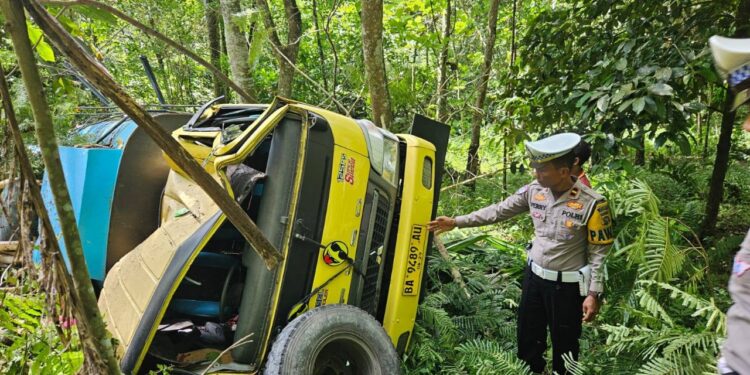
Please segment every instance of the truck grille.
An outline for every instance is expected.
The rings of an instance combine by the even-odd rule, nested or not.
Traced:
[[[365,275],[361,299],[361,308],[374,316],[377,309],[377,304],[379,293],[378,281],[380,277],[381,264],[378,261],[378,249],[384,246],[388,222],[389,205],[388,201],[382,197],[378,199],[374,225],[370,244],[367,248],[368,259],[366,268],[364,271]],[[384,250],[381,250],[382,255],[384,256]]]

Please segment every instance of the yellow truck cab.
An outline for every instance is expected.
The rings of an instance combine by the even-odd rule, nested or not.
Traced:
[[[428,120],[416,121],[412,133],[395,135],[364,120],[359,120],[279,97],[269,105],[204,105],[187,124],[171,134],[233,196],[285,259],[271,271],[206,194],[172,162],[161,201],[159,228],[114,265],[107,275],[98,302],[117,345],[123,373],[145,372],[159,364],[170,365],[175,373],[345,374],[391,374],[400,372],[399,355],[405,352],[411,337],[419,301],[429,234],[425,226],[434,214],[448,134],[447,126]]]

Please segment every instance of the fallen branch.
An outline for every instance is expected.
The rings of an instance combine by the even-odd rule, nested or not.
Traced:
[[[51,41],[89,81],[108,97],[143,130],[172,161],[206,192],[264,261],[270,271],[284,258],[273,246],[241,207],[228,194],[209,173],[204,170],[193,157],[154,120],[152,116],[129,95],[123,89],[100,63],[85,51],[57,20],[51,16],[39,2],[32,0],[21,0],[30,15]]]
[[[273,42],[271,45],[277,53],[291,65],[294,69],[296,71],[309,81],[319,90],[323,93],[329,96],[336,105],[339,111],[341,111],[347,116],[349,116],[349,111],[335,98],[334,94],[330,93],[316,81],[310,77],[288,58]]]
[[[84,344],[89,371],[119,374],[120,370],[111,341],[97,306],[97,301],[85,261],[81,242],[69,194],[64,176],[52,120],[41,80],[29,39],[23,6],[19,0],[3,0],[0,4],[5,20],[5,30],[10,34],[35,122],[36,134],[56,207],[71,270],[76,299],[78,303],[82,330],[81,339]],[[3,102],[8,109],[10,98],[4,72],[0,72],[2,76]],[[16,127],[14,133],[16,153],[20,156],[25,150]],[[13,109],[6,112],[10,123],[15,121]],[[29,186],[34,185],[35,181],[32,174],[28,180]],[[45,11],[47,17],[57,22],[55,18]],[[21,168],[27,174],[27,164]]]
[[[217,77],[237,92],[243,99],[249,103],[257,102],[255,98],[223,73],[220,69],[170,38],[159,32],[143,24],[117,9],[109,5],[93,0],[71,0],[67,1],[47,0],[41,0],[42,4],[57,6],[62,6],[81,5],[94,7],[107,12],[117,17],[139,29],[149,35],[152,36],[184,54],[213,73]]]
[[[17,251],[19,245],[19,241],[0,241],[0,252],[13,252]]]
[[[496,174],[502,171],[504,169],[500,169],[482,174],[463,181],[442,188],[441,191],[442,192],[446,191],[453,188],[471,183],[478,179],[491,176]]]
[[[471,296],[460,272],[457,267],[453,265],[452,261],[448,252],[439,236],[440,235],[433,235],[433,242],[442,258],[449,264],[452,277],[454,281],[461,287],[465,294],[467,298],[470,298]]]

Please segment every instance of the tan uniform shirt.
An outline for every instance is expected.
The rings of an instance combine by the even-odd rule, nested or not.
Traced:
[[[539,185],[536,181],[523,187],[504,201],[455,218],[457,227],[474,227],[503,221],[524,212],[529,212],[533,220],[535,235],[528,255],[530,260],[547,269],[559,271],[576,271],[590,263],[592,270],[592,280],[589,291],[603,292],[603,284],[601,267],[607,250],[613,241],[612,222],[608,205],[604,197],[577,180],[572,188],[556,200],[550,190]]]
[[[749,232],[742,244],[740,249],[735,258],[732,274],[729,284],[729,290],[734,303],[727,313],[727,339],[722,349],[722,353],[730,367],[735,371],[743,375],[750,374],[750,232]]]

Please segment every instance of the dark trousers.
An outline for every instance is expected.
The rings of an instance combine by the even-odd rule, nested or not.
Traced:
[[[571,353],[574,359],[578,360],[579,348],[579,340],[582,330],[582,305],[584,297],[580,296],[578,283],[567,283],[545,280],[534,274],[527,265],[525,272],[522,288],[522,294],[518,312],[517,328],[518,344],[518,357],[529,365],[532,371],[540,373],[544,371],[546,364],[544,357],[547,346],[547,330],[549,326],[553,351],[553,370],[560,374],[569,374],[565,369],[562,354]]]

